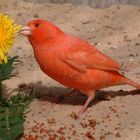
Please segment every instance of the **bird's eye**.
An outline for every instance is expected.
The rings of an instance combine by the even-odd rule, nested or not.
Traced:
[[[40,26],[39,25],[41,24],[37,23],[35,25],[36,28]]]

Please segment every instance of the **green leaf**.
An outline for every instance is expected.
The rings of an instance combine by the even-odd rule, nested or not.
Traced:
[[[20,93],[15,96],[12,97],[8,100],[7,101],[5,105],[3,103],[3,106],[0,106],[0,140],[15,140],[18,136],[23,134],[23,126],[24,120],[23,116],[24,112],[27,108],[31,102],[33,98],[34,97],[32,97],[28,95],[20,94]],[[8,107],[7,105],[8,102]]]
[[[18,93],[17,95],[12,97],[8,100],[2,97],[2,86],[1,81],[8,79],[12,76],[12,71],[14,67],[13,68],[13,63],[16,64],[13,62],[19,62],[17,59],[17,57],[9,57],[8,59],[8,63],[0,65],[0,140],[14,140],[19,136],[23,134],[23,129],[24,117],[23,119],[24,112],[27,108],[31,102],[33,98],[33,97],[30,96],[26,94],[22,94]]]
[[[0,140],[14,140],[20,135],[22,135],[23,131],[23,121],[20,122],[15,125],[12,126],[14,127],[10,127],[12,128],[8,130],[7,128],[0,128]]]
[[[0,81],[2,81],[10,78],[11,76],[12,71],[14,67],[13,68],[13,64],[16,60],[17,62],[17,56],[13,57],[9,57],[8,59],[8,63],[2,64],[0,66]]]

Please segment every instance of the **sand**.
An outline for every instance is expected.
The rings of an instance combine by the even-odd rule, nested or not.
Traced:
[[[40,100],[34,100],[31,104],[30,108],[26,114],[26,118],[24,126],[24,135],[28,134],[37,135],[39,140],[49,140],[47,139],[53,140],[54,137],[59,140],[89,140],[140,140],[140,110],[139,112],[140,105],[140,91],[136,91],[134,88],[127,86],[122,86],[110,87],[98,92],[96,98],[84,114],[80,119],[74,119],[72,112],[77,112],[86,100],[86,97],[79,93],[75,93],[69,96],[61,96],[66,95],[69,90],[68,88],[61,85],[47,76],[40,70],[39,66],[34,58],[33,51],[31,46],[26,38],[22,36],[18,36],[16,40],[15,44],[10,53],[12,55],[17,55],[22,62],[21,64],[17,65],[14,71],[18,75],[4,82],[5,97],[6,95],[8,97],[15,94],[19,91],[19,85],[22,84],[21,89],[27,91],[33,90],[33,94],[40,96]],[[24,25],[29,21],[36,18],[42,18],[53,22],[66,32],[80,37],[87,40],[91,43],[95,44],[97,48],[121,64],[125,68],[129,71],[124,73],[125,75],[135,81],[140,83],[140,6],[115,6],[105,9],[94,9],[84,6],[76,6],[69,4],[62,5],[58,4],[35,4],[28,2],[16,0],[7,1],[9,0],[1,2],[0,7],[0,11],[5,12],[18,23]],[[41,126],[42,130],[36,130],[35,127],[36,123],[43,123]]]

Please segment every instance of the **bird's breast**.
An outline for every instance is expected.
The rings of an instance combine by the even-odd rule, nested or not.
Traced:
[[[52,78],[58,81],[62,80],[66,80],[70,79],[74,80],[71,78],[76,77],[74,78],[78,77],[78,72],[69,66],[60,58],[62,56],[57,52],[59,51],[52,51],[54,52],[44,50],[44,52],[42,48],[42,51],[36,51],[34,52],[35,56],[35,57],[43,72],[45,73]]]

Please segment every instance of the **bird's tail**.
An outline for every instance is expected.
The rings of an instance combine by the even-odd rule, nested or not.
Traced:
[[[124,80],[123,80],[125,84],[127,84],[134,87],[138,89],[140,89],[140,84],[137,83],[129,79],[124,77]]]

